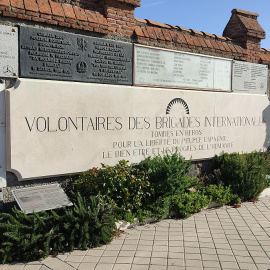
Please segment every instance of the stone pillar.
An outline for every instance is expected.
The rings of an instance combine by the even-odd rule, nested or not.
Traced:
[[[107,19],[109,27],[109,31],[127,36],[131,36],[133,33],[135,26],[134,12],[135,8],[140,6],[140,1],[142,0],[104,0],[104,10],[105,16]]]
[[[251,50],[259,51],[261,44],[261,40],[266,38],[264,37],[266,36],[265,32],[257,20],[259,15],[257,13],[253,13],[237,9],[233,9],[231,17],[227,25],[224,30],[223,35],[225,37],[231,38],[233,42],[235,42],[242,46],[243,48]]]

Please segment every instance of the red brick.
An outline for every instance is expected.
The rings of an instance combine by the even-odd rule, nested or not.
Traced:
[[[219,50],[219,48],[215,40],[210,39],[210,41],[212,45],[215,50]]]
[[[103,15],[98,12],[96,12],[96,16],[99,23],[105,25],[109,24],[108,23],[106,19]]]
[[[135,18],[135,19],[137,22],[146,24],[148,22],[146,20]]]
[[[149,37],[152,39],[157,40],[157,37],[153,27],[147,27],[147,30],[149,34]]]
[[[10,0],[11,6],[16,8],[23,9],[24,9],[24,5],[23,0]]]
[[[43,22],[41,23],[45,22],[45,19],[42,18],[32,17],[32,21],[39,22]]]
[[[231,52],[231,50],[227,43],[226,42],[222,42],[223,45],[226,51]]]
[[[213,49],[212,43],[211,43],[209,39],[204,39],[205,42],[208,48]]]
[[[228,43],[228,45],[233,53],[237,53],[236,49],[234,48],[233,44]]]
[[[150,20],[145,20],[147,21],[149,25],[153,26],[157,26],[163,28],[171,29],[171,27],[169,25],[165,24],[164,24]]]
[[[70,4],[62,3],[63,10],[65,15],[65,17],[73,19],[76,19],[76,17],[73,9],[71,5]]]
[[[31,20],[31,16],[24,15],[20,14],[19,13],[17,17],[20,19],[27,20]]]
[[[27,10],[25,14],[30,16],[39,17],[40,14],[36,12],[28,11]]]
[[[3,6],[0,5],[0,10],[5,11],[10,11],[11,9],[11,7]]]
[[[193,41],[196,47],[201,47],[201,45],[198,39],[196,38],[198,37],[192,36],[191,37],[191,38]]]
[[[89,10],[85,10],[85,13],[89,22],[98,22],[96,14],[96,12],[93,12]]]
[[[82,26],[76,24],[72,24],[71,27],[75,29],[82,29]]]
[[[136,26],[134,30],[135,35],[137,35],[139,37],[144,37],[143,31],[142,31],[141,27],[137,26]]]
[[[37,0],[38,7],[40,12],[43,13],[48,14],[52,14],[50,5],[49,4],[48,0]]]
[[[39,11],[38,8],[36,1],[37,0],[24,0],[25,9],[30,11],[37,12]]]
[[[165,38],[165,40],[171,42],[172,40],[172,38],[170,34],[171,30],[167,29],[161,29],[162,32]]]
[[[183,34],[183,35],[185,38],[187,42],[187,44],[194,46],[195,44],[191,38],[188,34]]]
[[[165,38],[163,34],[162,33],[161,28],[159,28],[155,27],[154,30],[159,41],[160,40],[165,41]]]
[[[10,4],[9,0],[0,0],[0,5],[3,6],[9,7],[10,5]]]
[[[208,48],[208,47],[203,38],[201,37],[197,37],[198,40],[203,48]]]
[[[54,20],[46,20],[46,23],[49,24],[54,25],[58,25],[58,22]]]
[[[76,23],[76,20],[74,19],[67,18],[66,21],[67,23],[74,24]]]
[[[16,17],[18,16],[14,13],[6,11],[3,11],[3,16],[10,17]]]
[[[91,32],[93,32],[94,28],[92,27],[87,26],[83,26],[83,30]]]
[[[55,2],[53,0],[49,0],[49,3],[51,7],[52,14],[56,16],[62,16],[63,18],[64,14],[61,3]]]
[[[60,16],[52,16],[52,19],[57,21],[60,22],[61,20],[61,22],[66,20],[62,17]]]
[[[70,28],[71,26],[71,24],[69,23],[63,22],[59,22],[59,26]]]
[[[87,18],[85,14],[84,9],[81,8],[77,6],[75,6],[73,7],[75,14],[76,18],[81,21],[87,21]]]
[[[47,19],[48,20],[52,19],[52,16],[51,15],[41,14],[40,17],[43,18]]]
[[[16,13],[17,14],[25,14],[25,9],[12,8],[12,12]]]
[[[226,50],[221,41],[217,40],[216,41],[216,42],[220,50],[225,51],[226,51]]]

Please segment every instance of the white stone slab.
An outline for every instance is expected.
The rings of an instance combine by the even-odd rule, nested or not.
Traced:
[[[269,102],[266,96],[258,95],[169,89],[106,85],[21,79],[14,89],[7,91],[8,115],[8,127],[7,168],[16,174],[20,180],[79,172],[84,171],[94,166],[100,167],[100,163],[112,165],[122,158],[136,163],[149,155],[154,155],[168,151],[173,151],[177,148],[187,159],[201,159],[210,158],[222,152],[249,152],[269,147],[270,121]]]
[[[268,70],[268,66],[266,65],[251,63],[239,61],[234,61],[233,68],[233,90],[234,92],[243,93],[262,94],[266,94],[267,92]]]
[[[12,26],[0,25],[0,77],[6,78],[14,78],[18,76],[18,28]]]
[[[159,86],[195,88],[231,91],[232,60],[228,59],[223,59],[193,54],[154,48],[138,46],[135,45],[135,55],[134,59],[135,63],[135,76],[134,74],[135,81],[135,85],[142,85]]]
[[[16,189],[12,190],[12,193],[20,208],[26,213],[38,212],[44,210],[49,210],[58,208],[66,206],[70,206],[74,204],[72,204],[62,188],[57,184],[50,184],[52,185],[47,185],[31,187]]]

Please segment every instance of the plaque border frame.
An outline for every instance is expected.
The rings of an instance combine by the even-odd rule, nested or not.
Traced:
[[[139,44],[134,44],[134,49],[133,70],[133,86],[142,87],[162,88],[169,89],[191,90],[201,91],[220,92],[233,93],[233,88],[232,90],[233,83],[232,78],[233,80],[233,59],[225,58],[214,56],[196,53],[181,51],[165,48],[150,46]],[[135,55],[136,47],[140,47],[159,50],[167,51],[172,52],[177,52],[179,53],[193,55],[202,57],[218,59],[227,61],[231,62],[231,73],[230,90],[217,89],[213,88],[204,88],[194,87],[178,86],[160,85],[140,84],[136,84],[135,81],[136,72],[135,59]]]

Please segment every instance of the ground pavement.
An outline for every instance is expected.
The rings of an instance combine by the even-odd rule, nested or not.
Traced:
[[[204,211],[184,220],[166,220],[156,223],[129,229],[118,238],[114,239],[111,244],[98,248],[85,251],[78,250],[60,255],[55,258],[50,257],[40,261],[36,261],[24,264],[18,263],[11,265],[1,265],[0,270],[72,270],[76,269],[83,270],[193,270],[201,269],[208,270],[239,270],[266,270],[270,268],[270,198],[266,197],[255,203],[243,203],[241,208],[225,207],[208,211]]]

